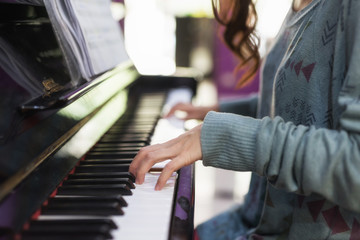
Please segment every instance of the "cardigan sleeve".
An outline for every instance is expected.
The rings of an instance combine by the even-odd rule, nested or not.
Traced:
[[[239,171],[252,171],[266,177],[268,181],[278,188],[307,195],[313,193],[317,193],[338,204],[351,210],[360,211],[359,201],[360,197],[360,136],[359,132],[343,130],[334,130],[304,126],[297,126],[290,122],[285,122],[279,116],[273,119],[266,117],[260,120],[232,114],[210,112],[205,119],[201,135],[201,142],[203,154],[203,165],[211,166]]]
[[[257,110],[258,98],[257,94],[254,94],[254,95],[247,96],[249,97],[233,100],[225,100],[220,102],[219,107],[219,111],[222,112],[232,113],[239,114],[251,117],[256,117]]]
[[[336,99],[343,110],[340,117],[338,129],[317,128],[313,126],[297,125],[290,122],[285,122],[281,117],[257,119],[237,115],[211,112],[206,116],[202,129],[201,138],[204,165],[230,169],[238,171],[252,171],[266,177],[271,184],[280,189],[291,192],[308,195],[314,193],[319,194],[342,207],[353,211],[360,212],[360,81],[360,70],[359,66],[360,58],[360,19],[356,13],[360,8],[360,1],[352,1],[353,14],[345,19],[346,28],[350,30],[346,34],[346,64],[347,68],[341,90]]]

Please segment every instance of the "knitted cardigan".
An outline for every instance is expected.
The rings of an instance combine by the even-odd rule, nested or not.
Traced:
[[[200,239],[294,239],[360,239],[360,0],[313,0],[307,7],[297,13],[290,10],[271,50],[267,56],[262,69],[260,97],[220,105],[221,113],[209,112],[204,121],[201,134],[201,142],[204,165],[239,171],[253,171],[253,175],[249,191],[244,204],[200,225],[197,229]]]

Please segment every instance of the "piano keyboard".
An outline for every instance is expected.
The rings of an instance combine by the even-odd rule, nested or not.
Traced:
[[[144,184],[136,186],[134,177],[128,171],[129,165],[139,149],[145,145],[163,142],[175,137],[183,132],[183,121],[176,119],[159,119],[161,112],[178,102],[191,100],[191,92],[187,89],[175,89],[170,91],[165,99],[165,93],[145,94],[140,98],[133,113],[127,113],[119,119],[88,153],[82,158],[74,169],[60,185],[54,193],[43,205],[38,216],[24,227],[22,234],[22,239],[65,239],[69,240],[96,239],[154,239],[159,240],[168,239],[170,226],[170,218],[172,213],[174,193],[177,175],[173,175],[162,191],[153,191],[160,172],[150,172],[146,175]],[[155,165],[156,169],[163,167],[166,162]]]

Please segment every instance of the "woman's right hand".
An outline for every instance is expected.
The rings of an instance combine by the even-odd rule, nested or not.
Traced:
[[[136,178],[136,184],[142,184],[145,179],[145,174],[151,169],[154,164],[170,159],[163,169],[158,179],[155,190],[161,190],[165,185],[172,173],[183,167],[191,164],[198,160],[202,159],[201,138],[201,132],[202,124],[199,125],[175,138],[164,143],[151,145],[142,148],[134,158],[129,168],[129,172],[133,174]]]
[[[168,113],[164,116],[165,118],[170,117],[174,115],[176,116],[176,112],[181,111],[179,112],[184,112],[186,115],[180,118],[183,120],[187,120],[192,119],[203,120],[208,112],[211,111],[218,111],[218,105],[209,106],[203,107],[205,106],[195,106],[189,103],[178,103],[172,107]]]

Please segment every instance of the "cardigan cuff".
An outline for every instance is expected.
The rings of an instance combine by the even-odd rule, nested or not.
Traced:
[[[209,112],[205,118],[204,121],[201,132],[201,143],[203,159],[203,164],[206,166],[210,166],[239,171],[255,171],[256,136],[260,125],[260,120],[239,115],[224,113]]]

